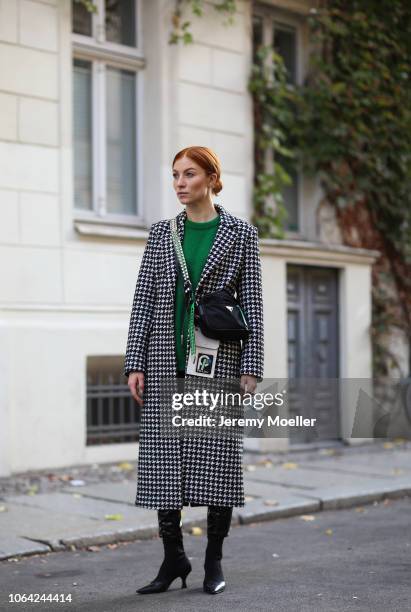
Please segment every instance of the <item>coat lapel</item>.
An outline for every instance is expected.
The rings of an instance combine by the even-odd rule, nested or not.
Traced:
[[[236,222],[235,218],[229,213],[219,204],[214,205],[220,215],[220,223],[214,241],[210,250],[195,292],[196,298],[201,288],[207,278],[212,272],[230,248],[236,237],[237,233]],[[165,251],[165,258],[167,285],[172,289],[174,289],[178,273],[178,269],[171,234],[171,229],[167,234],[167,238],[164,245]],[[180,241],[183,242],[184,234],[184,224],[188,214],[184,210],[177,215],[177,225]]]

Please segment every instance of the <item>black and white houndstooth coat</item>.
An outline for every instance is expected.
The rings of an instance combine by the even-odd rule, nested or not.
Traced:
[[[155,509],[180,509],[185,505],[197,505],[244,506],[244,489],[242,463],[243,437],[189,437],[181,439],[177,437],[163,437],[160,428],[159,379],[164,378],[175,378],[177,373],[174,324],[175,290],[178,272],[168,220],[162,220],[152,225],[139,270],[131,313],[124,368],[125,377],[135,370],[145,372],[144,404],[141,412],[139,454],[137,468],[137,490],[135,505]],[[255,375],[260,383],[263,378],[264,349],[262,283],[257,227],[231,214],[221,204],[213,204],[221,217],[217,232],[195,292],[195,301],[205,294],[225,287],[236,295],[247,318],[251,332],[249,338],[242,344],[238,341],[221,341],[216,361],[214,378],[240,379],[241,374]],[[177,217],[178,232],[182,242],[187,214],[184,209]]]

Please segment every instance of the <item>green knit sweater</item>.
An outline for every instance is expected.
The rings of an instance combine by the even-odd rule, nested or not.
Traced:
[[[215,218],[206,222],[194,222],[186,218],[182,245],[189,275],[193,288],[193,293],[195,291],[219,226],[220,220],[220,214]],[[188,314],[186,310],[184,317],[183,334],[183,341],[181,341],[182,325],[182,318],[185,310],[184,297],[183,280],[180,272],[177,279],[175,298],[175,338],[176,344],[177,366],[178,370],[185,370],[186,364],[186,355],[188,324]]]

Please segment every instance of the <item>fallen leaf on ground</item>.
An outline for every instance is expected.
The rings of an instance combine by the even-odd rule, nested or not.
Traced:
[[[361,506],[357,507],[356,506],[355,511],[360,513],[365,512],[366,512],[365,508],[363,507],[359,507]]]
[[[123,462],[119,464],[118,465],[118,466],[120,469],[125,471],[129,471],[133,469],[133,465],[129,462]]]
[[[280,466],[286,469],[296,469],[298,466],[298,464],[293,462],[285,462]]]
[[[393,474],[395,475],[404,473],[404,470],[401,468],[393,468],[392,471]]]
[[[74,498],[82,498],[83,496],[82,494],[78,493],[73,493],[72,496]]]
[[[3,505],[1,506],[0,507],[0,512],[4,512],[7,511],[7,507]]]
[[[30,495],[36,495],[38,491],[39,488],[38,485],[31,485],[33,486],[29,487],[27,494]]]
[[[105,519],[108,520],[119,521],[123,519],[123,515],[120,513],[116,514],[107,514],[105,515]]]
[[[258,461],[257,460],[257,465],[260,465],[269,468],[273,466],[273,462],[271,460],[267,459],[263,459]]]
[[[313,515],[301,515],[299,518],[305,521],[313,521],[315,520],[315,516]]]
[[[268,499],[269,500],[264,500],[264,505],[271,506],[276,506],[280,503],[276,500],[272,500]]]
[[[246,467],[245,465],[245,470],[248,471],[254,471],[256,470],[256,466],[254,465],[247,465]]]
[[[386,442],[383,444],[383,448],[385,449],[389,449],[393,448],[394,444],[391,442]]]
[[[325,533],[328,535],[332,535],[333,533],[333,529],[328,528],[328,529],[325,530]]]
[[[198,536],[203,534],[203,530],[201,527],[195,526],[193,527],[191,527],[190,532],[193,536],[194,535]]]
[[[97,546],[92,545],[87,547],[87,550],[93,552],[99,552],[102,550]]]

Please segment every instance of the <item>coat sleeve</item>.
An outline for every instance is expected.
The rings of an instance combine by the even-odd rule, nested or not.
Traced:
[[[138,274],[134,295],[130,318],[127,344],[124,367],[124,374],[127,378],[129,373],[136,370],[145,372],[146,366],[146,356],[149,333],[154,307],[156,295],[155,270],[156,250],[156,229],[154,224],[151,228],[141,262]]]
[[[239,278],[238,291],[238,300],[242,309],[246,316],[250,330],[250,335],[243,343],[241,358],[240,374],[247,374],[255,376],[260,383],[263,379],[264,359],[264,333],[263,310],[262,281],[261,263],[260,259],[258,239],[258,231],[256,227],[251,226],[251,230],[246,243],[245,254],[242,267]]]

